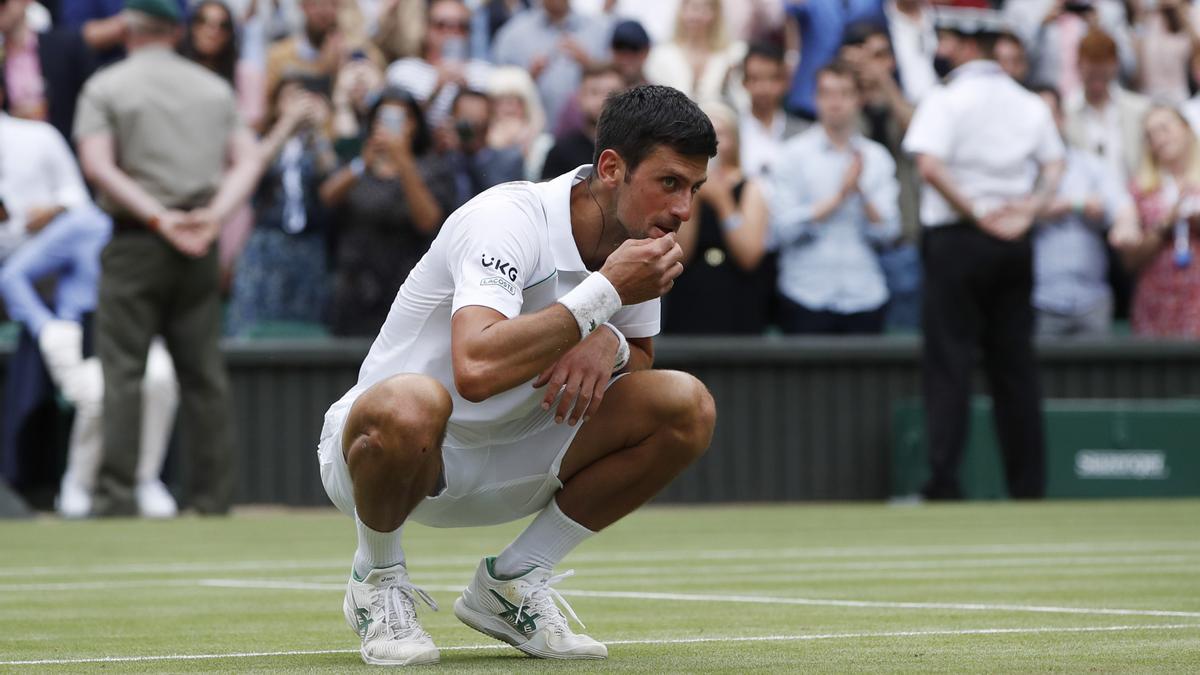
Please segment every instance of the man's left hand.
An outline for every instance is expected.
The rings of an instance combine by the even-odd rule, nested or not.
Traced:
[[[555,423],[561,423],[565,420],[573,427],[581,418],[586,421],[589,413],[598,410],[612,374],[619,342],[613,331],[606,328],[598,328],[567,352],[543,372],[532,384],[536,388],[547,386],[542,404],[543,410],[549,410],[556,398],[560,398],[555,415]]]

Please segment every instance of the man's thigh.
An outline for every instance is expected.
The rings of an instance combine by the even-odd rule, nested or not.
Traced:
[[[610,385],[598,411],[583,425],[567,450],[558,473],[560,480],[565,482],[585,467],[608,455],[639,444],[661,428],[693,400],[689,395],[696,385],[695,377],[682,372],[667,370],[647,370],[630,373]]]

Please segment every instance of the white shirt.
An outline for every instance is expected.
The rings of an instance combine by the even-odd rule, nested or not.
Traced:
[[[744,175],[748,178],[766,176],[770,166],[776,162],[785,141],[786,113],[777,109],[769,126],[764,125],[748,111],[741,115],[739,123],[740,153],[740,164]]]
[[[928,5],[922,6],[921,17],[915,20],[898,10],[893,0],[883,5],[903,91],[909,101],[915,103],[938,84],[938,78],[933,66],[938,40],[935,28],[932,8]]]
[[[1026,90],[1006,75],[994,61],[971,61],[954,70],[947,83],[930,91],[918,106],[903,142],[903,149],[910,154],[927,154],[942,160],[953,183],[978,212],[986,212],[1033,192],[1040,166],[1064,158],[1064,147],[1048,107],[1038,96]],[[920,216],[925,227],[953,224],[963,218],[932,186],[924,185],[922,193]]]
[[[540,404],[545,392],[529,386],[533,379],[476,404],[461,397],[454,384],[451,350],[451,316],[464,306],[477,305],[491,308],[510,318],[540,311],[577,286],[589,274],[576,247],[570,220],[570,187],[590,175],[591,165],[585,165],[546,183],[517,182],[502,184],[482,193],[451,214],[428,251],[401,286],[387,319],[361,367],[358,383],[332,407],[326,417],[344,412],[369,386],[399,373],[421,373],[437,379],[453,397],[453,412],[448,423],[446,443],[450,447],[471,448],[517,441],[553,424],[553,411],[542,411]],[[630,339],[655,336],[661,327],[658,299],[620,309],[609,321]]]
[[[86,205],[90,200],[79,169],[68,145],[59,132],[48,123],[21,119],[0,113],[0,195],[10,216],[9,220],[0,222],[0,257],[6,256],[27,237],[26,226],[28,209],[58,206],[70,209]]]

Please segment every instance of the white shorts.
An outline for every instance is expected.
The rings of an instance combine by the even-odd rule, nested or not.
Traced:
[[[470,447],[455,447],[449,437],[442,449],[445,489],[436,496],[425,498],[410,515],[411,520],[433,527],[459,527],[491,525],[516,520],[542,510],[562,486],[558,474],[563,457],[582,425],[570,426],[565,423],[559,424],[550,423],[529,436],[511,443]],[[318,450],[322,482],[330,499],[347,516],[355,513],[352,482],[341,445],[345,420],[351,405],[327,413]]]

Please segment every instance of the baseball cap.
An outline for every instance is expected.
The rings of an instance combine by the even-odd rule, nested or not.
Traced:
[[[648,33],[640,23],[634,20],[624,20],[615,25],[612,33],[611,44],[612,49],[622,49],[638,51],[648,48],[651,43]]]
[[[173,0],[125,0],[124,9],[138,11],[156,18],[177,23],[181,21],[182,17],[179,5]]]

